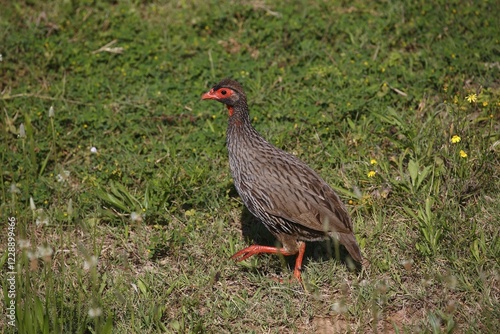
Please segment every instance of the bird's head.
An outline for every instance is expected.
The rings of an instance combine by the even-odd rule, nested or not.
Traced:
[[[207,100],[209,99],[218,101],[226,105],[228,109],[231,117],[234,111],[233,108],[239,105],[246,106],[246,97],[242,87],[239,83],[231,79],[224,79],[217,84],[208,92],[202,95],[202,100]]]

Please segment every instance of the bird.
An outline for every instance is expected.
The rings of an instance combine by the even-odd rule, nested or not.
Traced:
[[[227,77],[215,85],[207,92],[202,95],[202,100],[215,100],[225,105],[229,114],[226,138],[230,169],[236,190],[250,213],[260,220],[280,244],[275,247],[259,245],[251,245],[234,254],[231,258],[238,262],[260,253],[279,254],[286,256],[297,255],[293,275],[301,283],[302,264],[306,247],[306,242],[332,239],[346,248],[352,259],[361,264],[363,258],[354,234],[352,221],[343,202],[330,186],[311,168],[297,157],[274,146],[264,139],[251,124],[246,94],[241,84]]]

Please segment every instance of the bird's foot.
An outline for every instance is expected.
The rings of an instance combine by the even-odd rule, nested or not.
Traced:
[[[271,247],[269,246],[253,245],[248,247],[247,247],[234,254],[231,258],[237,262],[245,260],[254,255],[262,253],[279,254],[286,256],[297,254],[286,251],[284,248]],[[299,250],[294,271],[294,277],[300,282],[302,282],[301,278],[302,262],[305,250],[305,242],[300,242]]]
[[[279,254],[286,256],[290,255],[294,255],[294,253],[287,252],[285,249],[281,248],[267,246],[255,245],[247,247],[234,254],[231,258],[237,262],[242,261],[254,255],[262,253]]]

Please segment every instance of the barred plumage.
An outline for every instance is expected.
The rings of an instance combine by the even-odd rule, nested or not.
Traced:
[[[246,248],[232,256],[237,260],[243,260],[257,253],[280,253],[284,255],[298,254],[294,275],[300,280],[301,265],[306,241],[314,241],[332,237],[344,245],[353,259],[361,264],[362,256],[353,233],[352,223],[345,207],[338,196],[326,182],[313,170],[298,158],[271,145],[253,128],[250,122],[246,96],[240,84],[232,79],[224,79],[201,97],[205,99],[214,99],[226,105],[229,112],[229,118],[227,132],[227,143],[230,167],[236,189],[250,212],[258,218],[280,242],[284,248],[267,247],[255,245]]]

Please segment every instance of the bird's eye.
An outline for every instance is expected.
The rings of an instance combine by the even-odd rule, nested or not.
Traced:
[[[222,95],[226,95],[227,94],[226,90],[222,90],[221,93]]]

